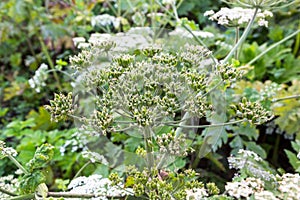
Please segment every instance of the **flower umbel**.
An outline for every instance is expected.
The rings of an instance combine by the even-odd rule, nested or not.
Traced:
[[[223,7],[225,8],[221,8],[221,10],[215,13],[215,12],[211,10],[204,13],[204,16],[210,16],[209,19],[213,21],[217,21],[218,24],[227,26],[232,27],[243,27],[247,25],[251,20],[254,14],[254,9],[247,9],[239,7],[229,8]],[[263,11],[259,10],[257,14],[257,22],[259,26],[263,26],[268,27],[268,22],[266,19],[273,16],[273,13],[267,10]]]
[[[50,100],[50,105],[46,105],[45,107],[51,114],[51,120],[57,121],[60,120],[65,119],[70,115],[72,115],[74,111],[73,107],[72,98],[72,93],[69,93],[66,95],[59,93],[61,94],[54,94],[54,100]]]

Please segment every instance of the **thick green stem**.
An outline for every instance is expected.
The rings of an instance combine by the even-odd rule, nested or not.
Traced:
[[[59,198],[57,197],[73,198],[84,198],[88,199],[98,197],[103,196],[105,195],[97,194],[80,194],[65,192],[48,192],[48,197],[54,197]],[[114,199],[121,199],[125,197],[118,197],[104,196],[106,197]]]
[[[262,52],[257,56],[251,60],[251,61],[247,63],[247,65],[251,65],[259,59],[268,52],[277,46],[283,43],[293,37],[299,33],[300,33],[300,30],[297,31],[291,34],[283,39],[272,45],[268,48]]]
[[[102,194],[81,194],[66,192],[48,192],[47,197],[48,198],[53,197],[58,198],[62,197],[63,198],[76,198],[85,199],[89,199],[102,196],[105,197],[112,199],[124,199],[124,197],[119,197],[105,196]],[[35,199],[35,194],[25,194],[27,195],[23,195],[15,197],[8,199],[9,200],[30,200]]]
[[[25,195],[24,195],[13,197],[6,200],[31,200],[35,199],[35,194],[27,194]]]
[[[248,24],[244,32],[238,42],[229,53],[222,62],[223,63],[227,63],[232,56],[236,51],[243,43],[247,37],[250,31],[256,17],[257,13],[259,9],[260,8],[255,8],[255,10],[253,16],[251,20]]]
[[[54,63],[53,62],[51,58],[48,50],[41,36],[38,36],[39,41],[43,52],[45,55],[49,65],[51,69],[55,69]],[[59,78],[56,72],[57,71],[52,72],[54,73],[54,77],[57,82],[57,87],[58,85],[59,90],[62,90],[60,83]]]
[[[0,187],[0,192],[6,194],[10,196],[16,196],[18,195],[7,190]]]
[[[296,38],[295,45],[293,51],[294,56],[297,56],[298,50],[299,52],[300,44],[300,34],[299,32]],[[300,21],[299,19],[299,24],[298,28],[300,31]]]
[[[154,165],[154,160],[152,144],[152,137],[151,133],[152,135],[151,127],[147,126],[144,129],[144,137],[145,149],[147,153],[147,158],[146,162],[147,160],[148,169],[151,170],[151,169]]]
[[[280,139],[281,136],[278,134],[277,134],[274,146],[272,160],[275,165],[278,161],[278,153],[279,149]]]
[[[239,28],[237,25],[236,30],[236,31],[235,35],[236,33],[235,38],[235,44],[237,44],[239,40]],[[239,50],[239,49],[238,47],[235,53],[235,59],[238,60]]]

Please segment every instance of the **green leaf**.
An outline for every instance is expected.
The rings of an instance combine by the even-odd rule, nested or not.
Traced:
[[[290,163],[295,170],[299,173],[300,173],[300,161],[297,157],[296,154],[295,154],[290,151],[285,149],[286,150],[284,150],[288,158]]]
[[[227,142],[227,133],[224,126],[219,126],[217,127],[212,127],[206,128],[203,132],[204,139],[202,144],[198,155],[202,158],[210,152],[212,151],[216,151],[218,148],[222,146],[222,142]],[[224,123],[226,120],[226,116],[221,114],[215,113],[213,113],[211,117],[208,119],[207,120],[214,124]]]
[[[34,155],[34,156],[26,165],[29,169],[31,172],[36,169],[45,168],[52,159],[54,154],[54,148],[52,145],[45,143],[47,144],[43,144],[39,147],[37,149]]]
[[[46,180],[45,176],[44,175],[41,171],[37,170],[39,171],[35,171],[32,173],[25,175],[22,178],[20,182],[20,189],[22,194],[27,194],[34,193],[36,189],[40,184],[45,182]]]
[[[17,22],[15,23],[20,23],[26,19],[28,12],[26,10],[26,1],[22,0],[17,0],[13,1],[10,1],[9,3],[9,7],[8,16],[15,20]]]
[[[245,142],[245,147],[246,145],[247,150],[250,150],[254,152],[260,156],[261,158],[266,159],[267,157],[267,155],[265,151],[262,147],[258,145],[254,142]]]

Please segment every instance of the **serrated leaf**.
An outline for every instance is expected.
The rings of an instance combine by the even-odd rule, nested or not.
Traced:
[[[299,171],[296,172],[299,172],[300,174],[300,172],[299,168],[300,170],[300,161],[297,157],[296,154],[295,154],[290,151],[285,149],[286,150],[284,150],[288,158],[290,163],[295,170],[299,170]]]
[[[260,156],[261,158],[266,159],[267,157],[267,155],[265,151],[262,147],[258,145],[254,142],[245,142],[247,150],[250,150],[254,152]]]

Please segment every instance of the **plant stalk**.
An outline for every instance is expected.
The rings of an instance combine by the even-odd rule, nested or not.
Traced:
[[[259,9],[260,8],[255,8],[255,10],[253,16],[251,20],[248,24],[244,32],[239,40],[233,48],[225,58],[222,62],[223,63],[224,63],[228,62],[231,57],[236,51],[243,43],[247,37],[250,31],[256,17],[257,13]]]
[[[237,26],[235,31],[236,31],[235,35],[236,33],[235,38],[235,44],[237,44],[239,40],[239,33],[240,35],[239,31],[239,27]],[[239,49],[237,47],[237,50],[235,52],[235,59],[238,60],[239,53]]]
[[[152,143],[152,142],[151,128],[148,126],[147,125],[144,129],[144,137],[145,149],[147,153],[147,161],[148,169],[151,170],[151,169],[154,165],[154,159],[152,146],[151,146],[152,144],[150,146],[149,142]]]
[[[8,155],[8,157],[21,171],[25,174],[29,174],[29,172],[15,159],[12,155]]]
[[[10,196],[17,196],[17,194],[11,192],[5,189],[0,187],[0,192],[6,194]]]
[[[45,55],[47,60],[50,67],[50,68],[54,70],[55,68],[54,64],[51,58],[48,50],[42,38],[40,37],[42,36],[38,36],[39,41],[43,52]],[[61,90],[62,90],[59,79],[58,75],[55,70],[54,72],[53,70],[54,77],[57,83],[57,85],[60,91]]]
[[[76,179],[87,166],[93,162],[89,161],[83,165],[75,175],[73,178],[74,179]]]
[[[273,103],[280,101],[292,99],[296,99],[300,98],[300,94],[296,95],[288,96],[286,97],[273,99],[272,102]]]

